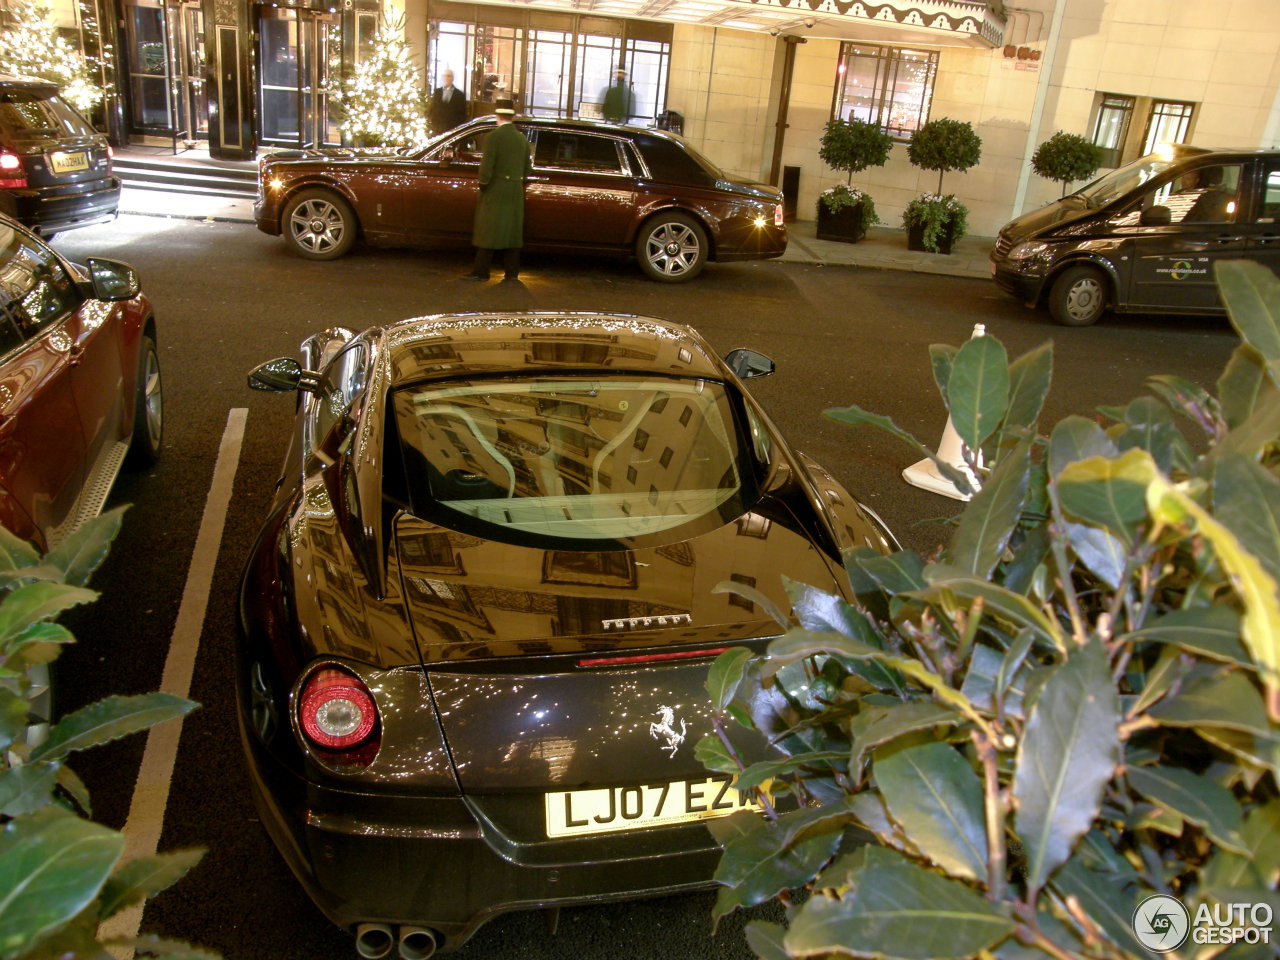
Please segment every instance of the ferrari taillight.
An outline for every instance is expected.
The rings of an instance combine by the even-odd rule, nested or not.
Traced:
[[[378,720],[377,709],[368,687],[351,672],[327,665],[315,671],[304,683],[299,701],[299,721],[304,734],[309,743],[328,751],[349,751],[366,744],[374,733]]]
[[[7,152],[0,152],[0,188],[25,188],[29,185],[21,157],[15,154]]]
[[[775,205],[774,216],[774,225],[781,228],[784,224],[785,214],[783,205],[780,203]]]

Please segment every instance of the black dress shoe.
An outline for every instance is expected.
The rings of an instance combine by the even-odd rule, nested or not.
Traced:
[[[480,283],[488,281],[489,277],[479,275],[472,273],[468,273],[461,276],[460,279],[466,281]]]

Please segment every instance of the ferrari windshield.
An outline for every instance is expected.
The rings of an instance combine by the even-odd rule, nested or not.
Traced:
[[[724,385],[712,381],[637,377],[599,378],[568,378],[453,382],[401,389],[394,394],[393,413],[403,455],[408,498],[414,513],[457,528],[482,532],[490,538],[524,540],[529,536],[590,540],[619,540],[670,530],[703,518],[723,522],[742,513],[743,482],[753,482]]]

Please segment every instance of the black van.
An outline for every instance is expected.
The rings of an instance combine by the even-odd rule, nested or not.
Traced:
[[[47,238],[59,231],[114,220],[119,204],[120,180],[111,174],[111,156],[107,140],[58,95],[57,85],[43,81],[0,74],[0,209]]]
[[[1016,219],[1002,228],[989,262],[996,285],[1034,307],[1046,303],[1052,319],[1067,326],[1093,324],[1108,307],[1122,313],[1159,313],[1222,314],[1212,266],[1219,259],[1253,258],[1280,274],[1280,151],[1214,151],[1180,145],[1122,166],[1066,197]]]

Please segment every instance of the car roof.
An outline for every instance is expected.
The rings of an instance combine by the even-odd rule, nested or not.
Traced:
[[[585,132],[595,132],[612,133],[616,135],[631,135],[640,134],[649,135],[679,143],[679,138],[662,129],[576,118],[549,118],[518,115],[514,118],[514,122],[527,127],[553,127],[563,129],[576,129]],[[496,122],[496,118],[490,114],[472,119],[466,126],[470,126]]]
[[[33,77],[27,77],[5,73],[0,73],[0,89],[13,88],[19,88],[25,90],[38,92],[48,96],[56,95],[59,89],[56,83]]]
[[[483,313],[430,315],[402,321],[382,328],[380,334],[389,362],[392,385],[484,375],[516,375],[538,373],[646,373],[695,378],[723,378],[725,369],[706,342],[690,327],[654,318],[622,314],[574,312],[531,312],[523,313]]]

